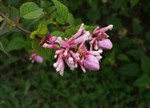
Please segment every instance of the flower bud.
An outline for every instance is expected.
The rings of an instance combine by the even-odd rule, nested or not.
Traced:
[[[98,41],[98,46],[103,49],[108,49],[108,50],[112,49],[113,46],[111,41],[108,39],[102,39],[104,40]]]
[[[42,63],[43,63],[43,58],[35,53],[36,52],[32,52],[30,59],[33,61],[31,62]]]
[[[92,55],[87,55],[83,62],[84,67],[87,69],[94,71],[96,71],[100,69],[100,66],[98,61],[96,57]]]
[[[39,63],[43,63],[43,58],[41,56],[37,55],[33,58],[35,62]]]

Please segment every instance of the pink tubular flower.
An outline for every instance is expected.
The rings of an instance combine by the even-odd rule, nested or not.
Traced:
[[[64,69],[65,65],[64,67],[64,62],[62,56],[63,55],[60,55],[57,60],[57,62],[52,65],[57,69],[55,70],[61,74],[59,75],[62,75],[63,77]]]
[[[57,62],[53,64],[55,65],[54,66],[58,72],[62,75],[63,75],[64,66],[63,64],[63,68],[62,70],[58,69],[58,67],[62,67],[58,65],[62,65],[62,63],[58,63],[64,61],[68,66],[71,70],[73,70],[78,67],[78,63],[79,55],[77,58],[78,53],[77,55],[75,51],[74,53],[71,49],[77,50],[75,49],[77,49],[77,45],[82,43],[84,41],[88,40],[89,35],[90,37],[90,32],[85,30],[84,28],[84,24],[81,24],[80,28],[79,29],[76,34],[73,35],[70,39],[66,39],[64,40],[60,37],[57,38],[56,42],[59,46],[59,49],[55,52],[55,56],[53,57],[57,58]],[[58,61],[58,60],[60,56],[62,61]]]
[[[84,46],[84,41],[79,47],[77,52],[79,53],[80,57],[81,60],[79,61],[78,62],[80,66],[84,73],[85,71],[86,73],[86,69],[94,71],[96,71],[100,69],[100,65],[99,62],[102,57],[100,54],[102,53],[102,50],[94,51],[88,51],[85,45]]]
[[[82,43],[84,41],[88,40],[89,36],[90,36],[90,32],[85,30],[84,25],[85,24],[81,24],[80,28],[79,29],[76,34],[75,34],[69,39],[70,43],[77,45],[78,44]]]
[[[30,61],[31,59],[33,63],[34,62],[41,64],[39,63],[43,63],[43,58],[35,53],[36,52],[32,52],[30,57]]]
[[[113,27],[114,26],[110,25],[106,27],[100,29],[99,27],[96,27],[93,32],[94,33],[91,33],[84,28],[84,24],[81,24],[80,28],[78,30],[71,38],[67,39],[68,38],[63,39],[60,37],[52,36],[49,34],[44,38],[41,40],[40,45],[45,48],[56,49],[54,57],[56,60],[56,61],[53,65],[57,72],[59,72],[60,75],[63,76],[65,67],[66,64],[71,70],[77,69],[75,68],[80,67],[84,73],[87,70],[96,71],[100,69],[100,61],[102,57],[101,55],[103,51],[103,49],[108,49],[109,51],[112,47],[113,46],[111,41],[108,39],[108,35],[105,32],[112,29]],[[35,54],[33,54],[31,58],[38,63],[43,62],[43,59],[39,57]],[[86,43],[88,43],[90,44],[90,48],[88,50],[88,47]]]
[[[52,36],[51,37],[50,32],[47,36],[40,41],[40,46],[41,44],[44,48],[48,48],[57,49],[58,47],[56,44],[57,37],[56,36]]]
[[[110,50],[112,47],[113,46],[112,43],[108,38],[109,37],[105,32],[109,30],[112,30],[113,26],[114,25],[110,25],[106,27],[100,29],[99,27],[96,27],[93,32],[93,35],[91,35],[90,40],[91,40],[90,45],[90,49],[92,50],[94,48],[96,50],[100,49],[98,48],[102,49],[106,49]]]

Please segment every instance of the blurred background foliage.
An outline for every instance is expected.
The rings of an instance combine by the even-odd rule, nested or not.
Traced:
[[[75,24],[78,25],[83,22],[88,25],[98,25],[102,27],[110,24],[114,24],[114,29],[108,33],[114,45],[113,49],[110,51],[105,51],[103,54],[103,58],[101,64],[101,68],[99,72],[88,72],[84,74],[79,70],[72,71],[66,70],[66,71],[63,77],[56,73],[52,65],[52,61],[46,62],[42,65],[39,65],[35,63],[31,64],[27,50],[31,50],[30,41],[26,35],[18,30],[9,27],[4,23],[1,22],[0,27],[0,108],[71,108],[150,108],[150,26],[149,28],[150,22],[150,0],[59,0],[67,6],[75,18]],[[47,13],[44,17],[50,16],[53,10],[51,0],[0,0],[0,9],[17,23],[20,19],[18,10],[24,2],[33,1]],[[32,31],[36,29],[39,19],[33,21],[21,19],[21,24],[23,27]],[[50,31],[56,30],[61,27],[52,26],[52,24],[48,25]]]

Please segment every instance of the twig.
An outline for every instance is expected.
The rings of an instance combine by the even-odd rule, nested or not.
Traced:
[[[0,16],[5,20],[9,20],[13,23],[14,23],[16,28],[25,33],[30,34],[31,32],[23,28],[17,24],[13,21],[11,20],[5,15],[1,12],[0,11]]]
[[[20,29],[19,30],[24,32],[25,33],[30,34],[31,32],[23,28],[17,24],[16,23],[16,28]]]

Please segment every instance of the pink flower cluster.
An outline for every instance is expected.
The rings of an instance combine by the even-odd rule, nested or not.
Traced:
[[[65,63],[71,70],[73,70],[78,67],[80,67],[84,73],[85,71],[86,73],[86,69],[93,71],[96,71],[100,69],[100,61],[102,57],[101,55],[104,49],[109,50],[113,47],[111,46],[113,46],[111,41],[107,38],[109,37],[105,32],[112,29],[114,25],[110,25],[106,27],[102,28],[96,27],[92,33],[91,33],[84,28],[84,24],[81,24],[81,25],[78,31],[69,39],[65,38],[64,41],[61,37],[51,36],[50,34],[41,40],[40,44],[45,48],[51,48],[56,50],[54,57],[56,59],[57,59],[55,63],[53,65],[57,72],[59,72],[63,77],[65,67]],[[87,44],[89,44],[89,45],[87,48]]]

